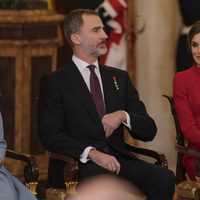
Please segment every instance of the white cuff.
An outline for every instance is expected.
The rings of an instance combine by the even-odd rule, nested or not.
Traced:
[[[129,128],[131,130],[130,116],[129,115],[126,111],[122,111],[126,114],[126,122],[128,123],[123,122],[123,124]]]
[[[80,156],[80,162],[85,163],[90,159],[86,158],[88,157],[88,154],[91,149],[94,149],[94,147],[89,146],[85,148],[83,152]]]

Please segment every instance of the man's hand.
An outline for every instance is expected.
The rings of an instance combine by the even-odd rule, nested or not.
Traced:
[[[3,163],[3,159],[0,158],[0,167]]]
[[[111,171],[116,174],[119,174],[120,170],[120,164],[115,157],[101,152],[95,149],[93,149],[89,151],[88,158],[95,163],[100,166],[106,169]]]
[[[120,126],[121,123],[126,122],[126,113],[125,115],[124,111],[120,110],[118,111],[104,115],[101,121],[102,121],[102,123],[104,128],[105,134],[106,132],[106,137],[109,137],[114,131],[116,129]]]

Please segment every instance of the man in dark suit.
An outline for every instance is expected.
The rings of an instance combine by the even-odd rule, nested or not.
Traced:
[[[140,160],[133,156],[125,147],[126,145],[123,139],[123,128],[126,127],[129,131],[132,137],[144,141],[151,141],[156,134],[157,128],[152,118],[147,114],[145,106],[140,100],[137,92],[131,83],[130,79],[126,71],[121,70],[102,65],[98,63],[99,56],[105,54],[107,50],[106,44],[107,36],[104,30],[103,24],[100,18],[94,11],[90,10],[79,9],[73,11],[66,16],[64,23],[64,29],[66,38],[73,50],[73,56],[71,61],[64,67],[55,72],[44,76],[41,82],[39,104],[39,131],[41,135],[41,141],[45,149],[55,152],[69,155],[79,160],[80,174],[80,180],[93,175],[110,173],[121,176],[130,181],[140,188],[147,196],[149,200],[171,200],[174,192],[174,187],[175,179],[173,173],[168,170]],[[55,187],[63,184],[58,172],[62,172],[63,163],[57,162],[54,165],[54,176],[52,176],[52,183]],[[96,100],[93,91],[97,94],[101,89],[100,94]],[[94,78],[97,84],[94,86]],[[101,109],[98,107],[101,103]]]

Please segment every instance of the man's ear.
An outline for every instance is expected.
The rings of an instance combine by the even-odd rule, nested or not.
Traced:
[[[77,34],[72,34],[71,37],[72,42],[77,45],[80,44],[81,39],[79,35]]]

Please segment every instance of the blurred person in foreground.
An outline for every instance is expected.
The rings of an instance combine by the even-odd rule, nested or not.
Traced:
[[[122,70],[103,65],[98,62],[99,57],[107,52],[106,42],[108,37],[104,31],[104,26],[98,14],[92,10],[79,9],[71,12],[65,17],[64,24],[64,30],[66,38],[73,50],[73,57],[66,65],[55,72],[46,75],[42,78],[40,88],[38,122],[41,141],[45,149],[54,152],[68,155],[79,160],[79,167],[80,171],[79,182],[90,176],[101,174],[114,174],[123,177],[141,189],[147,196],[149,200],[171,200],[174,192],[175,178],[173,172],[165,168],[137,159],[126,147],[123,136],[123,131],[126,127],[133,138],[145,141],[151,141],[155,137],[157,130],[154,120],[149,116],[143,103],[139,98],[137,90],[132,84],[127,72]],[[56,187],[64,187],[64,182],[62,174],[64,163],[57,161],[52,162],[51,186]]]
[[[200,21],[197,21],[192,27],[189,32],[188,37],[188,45],[192,56],[195,63],[188,69],[184,71],[176,73],[174,77],[173,86],[173,96],[175,107],[180,124],[181,131],[182,131],[186,140],[187,145],[200,151],[200,91],[199,93],[200,85]],[[195,180],[195,177],[200,175],[200,161],[194,156],[187,154],[185,154],[183,158],[183,164],[188,175],[191,180]]]
[[[85,180],[81,183],[78,186],[76,194],[73,196],[69,196],[64,199],[66,200],[144,200],[146,199],[145,195],[141,193],[141,191],[132,184],[127,181],[124,179],[115,176],[107,175],[100,175],[92,177],[91,177]]]

